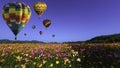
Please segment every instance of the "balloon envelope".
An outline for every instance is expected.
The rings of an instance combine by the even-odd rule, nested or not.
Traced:
[[[42,31],[39,32],[41,36],[43,33]]]
[[[32,29],[35,29],[37,27],[34,25],[33,24]]]
[[[47,7],[46,3],[44,2],[36,2],[34,5],[34,9],[36,13],[40,16],[46,11]]]
[[[43,24],[47,29],[51,24],[51,20],[47,19],[46,19],[44,21],[43,19]]]
[[[52,35],[52,37],[55,37],[55,35]]]
[[[24,37],[25,36],[28,34],[24,33]]]
[[[25,26],[29,19],[31,15],[31,12],[30,7],[23,2],[10,2],[12,3],[8,3],[3,6],[2,13],[3,18],[6,22],[7,24],[10,28],[14,34],[16,36],[24,26]]]

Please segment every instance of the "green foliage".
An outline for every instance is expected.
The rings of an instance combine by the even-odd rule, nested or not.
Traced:
[[[91,43],[107,43],[120,42],[120,34],[115,34],[111,35],[99,36],[96,37],[86,41],[86,42]]]

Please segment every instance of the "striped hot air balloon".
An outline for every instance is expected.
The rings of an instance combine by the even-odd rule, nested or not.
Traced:
[[[46,11],[47,7],[46,3],[44,2],[36,2],[34,5],[34,9],[36,13],[40,16]]]
[[[12,3],[8,3],[3,6],[2,13],[3,18],[6,22],[7,24],[10,28],[14,34],[16,36],[20,31],[26,24],[30,18],[31,14],[31,12],[30,7],[23,2],[10,2]]]

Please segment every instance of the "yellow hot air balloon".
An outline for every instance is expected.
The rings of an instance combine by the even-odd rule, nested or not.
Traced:
[[[31,15],[31,12],[30,7],[23,2],[10,2],[12,3],[8,3],[3,6],[2,13],[3,18],[6,22],[7,24],[10,28],[14,34],[16,36],[17,36],[17,35],[24,26],[25,26],[29,19]],[[15,41],[17,38],[17,37],[15,37]]]
[[[44,2],[36,2],[34,5],[34,9],[36,13],[40,16],[46,11],[47,7],[46,3]]]

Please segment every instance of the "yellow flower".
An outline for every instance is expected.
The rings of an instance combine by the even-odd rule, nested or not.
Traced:
[[[73,53],[76,51],[72,50],[70,51]]]
[[[42,67],[42,64],[40,64],[39,67]]]
[[[25,53],[20,53],[23,55]]]
[[[0,62],[4,62],[6,60],[3,59],[1,60],[0,61]]]
[[[77,58],[77,61],[80,62],[82,60],[79,58]]]
[[[26,57],[25,60],[25,62],[28,62],[29,61]]]
[[[22,57],[18,56],[16,57],[17,61],[21,61],[22,59]]]
[[[33,56],[28,56],[31,58]]]
[[[1,56],[5,56],[5,54],[3,52]]]
[[[69,59],[67,59],[64,61],[65,63],[69,61]]]
[[[54,57],[57,59],[58,59],[58,57]]]
[[[37,62],[32,63],[35,65],[36,63]]]
[[[21,65],[22,68],[26,68],[26,65],[24,64]]]
[[[72,65],[69,65],[69,67],[72,67]]]
[[[21,50],[16,50],[17,53],[21,52],[19,51]]]
[[[34,58],[37,59],[37,57]]]
[[[61,62],[57,61],[56,60],[56,64],[59,64]]]
[[[43,60],[43,64],[44,64],[48,61],[45,60]]]
[[[25,54],[25,56],[28,56],[28,54]]]
[[[50,67],[53,67],[53,63],[52,64],[51,62]]]

